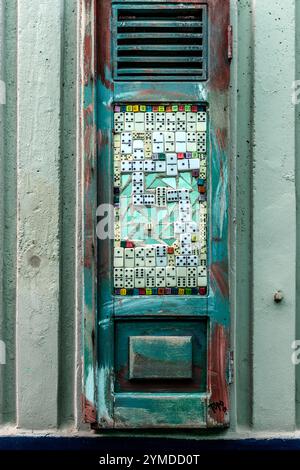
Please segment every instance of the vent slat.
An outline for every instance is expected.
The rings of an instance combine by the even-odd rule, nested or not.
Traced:
[[[158,80],[184,79],[193,80],[205,80],[207,73],[207,6],[202,4],[176,5],[166,2],[154,5],[147,4],[141,5],[114,5],[113,10],[113,21],[114,59],[115,63],[114,70],[115,79],[129,80]]]
[[[168,38],[175,38],[180,39],[189,38],[198,39],[203,38],[203,34],[199,33],[185,33],[175,32],[169,33],[153,32],[149,33],[147,32],[141,33],[137,33],[130,32],[126,33],[119,33],[118,35],[118,39],[130,39],[149,38],[153,38],[153,39],[157,38],[161,39]]]
[[[183,62],[190,62],[201,63],[202,59],[198,57],[186,57],[174,56],[170,57],[156,56],[121,56],[119,59],[119,63],[126,62],[134,62],[138,63],[143,62],[176,62],[180,63]]]
[[[203,23],[198,21],[182,21],[180,20],[168,21],[157,19],[153,21],[145,20],[134,21],[136,20],[118,21],[117,25],[119,28],[130,27],[156,28],[166,27],[173,28],[193,28],[202,27]]]
[[[174,11],[175,9],[178,14],[182,11],[186,10],[191,11],[189,10],[197,11],[202,10],[203,6],[198,3],[192,4],[180,4],[176,5],[176,9],[167,5],[157,4],[151,5],[149,8],[149,5],[141,3],[142,4],[137,6],[134,10],[136,13],[142,12],[151,8],[151,12],[153,10],[162,10],[162,6],[163,7],[169,10],[171,7],[173,11]],[[133,10],[124,5],[119,5],[118,8],[119,14],[129,14],[129,16],[131,11]],[[175,3],[171,1],[170,1],[170,3]],[[143,1],[141,0],[136,0],[139,1]]]
[[[139,74],[137,77],[135,74],[129,74],[125,76],[120,75],[119,80],[126,81],[180,81],[202,81],[206,79],[205,75],[194,74],[191,76],[184,74],[180,74],[176,73],[176,75],[169,74],[165,74],[160,76],[156,75],[150,75],[152,74],[147,72],[143,74]]]
[[[120,51],[133,51],[131,50],[140,51],[193,51],[201,51],[203,50],[203,46],[199,45],[161,45],[162,44],[156,45],[141,45],[136,44],[132,45],[117,45],[117,50]]]
[[[133,73],[137,74],[141,73],[141,74],[145,73],[150,74],[165,74],[178,72],[182,75],[195,74],[199,74],[199,70],[202,70],[199,68],[194,68],[196,69],[188,68],[182,68],[178,69],[170,68],[159,68],[155,69],[150,67],[148,68],[127,68],[125,69],[121,68],[118,73],[125,74]]]

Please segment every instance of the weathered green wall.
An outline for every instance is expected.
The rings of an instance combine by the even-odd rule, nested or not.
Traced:
[[[5,52],[5,68],[0,71],[7,88],[6,105],[1,105],[4,118],[4,150],[1,155],[4,176],[3,207],[2,222],[4,263],[3,276],[3,296],[0,313],[0,338],[5,340],[7,348],[7,364],[1,367],[0,420],[0,433],[17,433],[19,429],[61,432],[80,426],[80,290],[76,290],[76,246],[81,246],[76,228],[76,193],[79,186],[76,144],[77,58],[77,40],[79,33],[77,22],[78,1],[72,0],[8,0],[3,2],[5,25],[3,48]],[[268,435],[279,433],[293,435],[300,424],[300,365],[295,369],[291,361],[291,342],[300,337],[300,316],[297,307],[300,293],[299,276],[300,244],[295,242],[300,233],[299,192],[300,108],[292,105],[292,82],[300,76],[300,0],[232,0],[232,21],[234,32],[234,59],[232,65],[232,99],[231,220],[231,278],[232,346],[235,352],[235,381],[231,389],[232,427],[221,436],[238,437]],[[275,290],[283,290],[284,296],[283,304],[274,304],[273,297]]]

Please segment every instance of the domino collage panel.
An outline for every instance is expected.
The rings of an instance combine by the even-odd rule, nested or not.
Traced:
[[[206,105],[184,104],[114,104],[114,211],[115,215],[114,232],[114,295],[206,295],[207,291],[207,117]]]

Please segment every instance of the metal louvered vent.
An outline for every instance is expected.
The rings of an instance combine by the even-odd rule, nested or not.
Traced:
[[[152,5],[132,5],[116,4],[113,9],[113,41],[114,63],[114,79],[119,80],[198,80],[207,80],[207,6],[198,4],[177,4],[165,3]]]

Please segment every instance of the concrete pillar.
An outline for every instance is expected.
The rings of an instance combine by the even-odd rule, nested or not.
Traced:
[[[57,408],[59,367],[59,339],[60,271],[59,266],[60,244],[59,240],[60,228],[60,130],[61,98],[62,82],[61,84],[63,2],[59,0],[23,0],[18,3],[18,24],[17,57],[18,64],[17,81],[18,120],[17,127],[17,239],[17,329],[16,334],[17,374],[17,426],[29,429],[44,429],[57,427],[58,422],[58,412]]]

